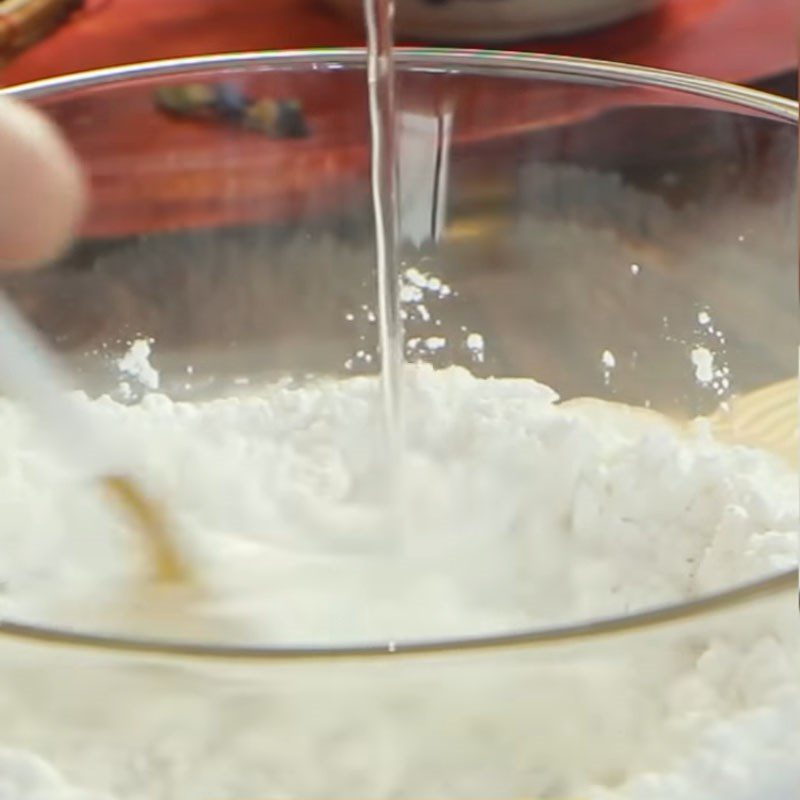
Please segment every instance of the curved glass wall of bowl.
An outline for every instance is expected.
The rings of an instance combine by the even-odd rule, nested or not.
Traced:
[[[684,76],[564,59],[434,50],[398,52],[401,137],[402,259],[414,523],[402,554],[382,548],[380,510],[370,493],[376,465],[376,294],[363,52],[346,51],[224,57],[147,65],[61,79],[14,90],[42,107],[60,124],[89,170],[96,200],[77,248],[50,271],[3,277],[3,288],[75,367],[93,411],[122,430],[142,479],[169,502],[214,590],[204,625],[192,630],[117,603],[119,590],[137,576],[128,541],[79,488],[65,483],[15,409],[0,403],[3,437],[15,444],[0,471],[0,497],[12,499],[2,527],[0,666],[4,715],[0,768],[15,779],[75,785],[122,800],[190,800],[197,792],[227,800],[283,795],[294,797],[676,798],[675,784],[700,795],[790,798],[796,749],[796,486],[791,467],[781,462],[787,381],[794,380],[796,104]],[[307,136],[219,114],[219,86],[249,107],[301,113]],[[191,118],[163,114],[153,95],[168,85],[193,101]],[[688,422],[705,414],[714,433],[750,447],[730,450]],[[735,739],[738,785],[726,783]],[[66,667],[74,678],[68,696],[58,678]]]

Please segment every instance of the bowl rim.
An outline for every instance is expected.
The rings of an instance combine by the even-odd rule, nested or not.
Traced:
[[[723,102],[797,124],[800,105],[796,101],[748,87],[685,73],[623,63],[545,54],[528,54],[500,50],[397,47],[394,54],[396,66],[423,71],[455,70],[462,73],[500,75],[505,77],[538,75],[554,78],[581,78],[588,81],[642,88],[664,89]],[[202,55],[126,64],[57,76],[0,88],[0,94],[27,99],[112,83],[125,79],[137,79],[214,68],[238,68],[250,66],[283,67],[310,65],[315,69],[365,66],[366,48],[317,48],[309,49]]]
[[[685,601],[652,607],[626,615],[591,619],[563,625],[489,635],[328,646],[235,645],[99,634],[35,624],[20,623],[0,618],[0,639],[121,653],[201,659],[239,661],[336,660],[480,652],[574,643],[645,631],[714,614],[769,598],[798,593],[798,569],[790,569]],[[532,77],[572,79],[578,82],[665,90],[729,104],[743,113],[749,112],[798,126],[798,102],[742,86],[671,71],[589,59],[487,50],[440,48],[396,48],[396,65],[407,70],[427,72],[448,71],[506,77]],[[225,69],[253,67],[276,68],[311,66],[315,69],[360,68],[366,64],[365,48],[320,49],[207,55],[136,63],[81,72],[0,88],[0,95],[24,100],[56,96],[79,89],[91,88],[114,83],[208,69]]]

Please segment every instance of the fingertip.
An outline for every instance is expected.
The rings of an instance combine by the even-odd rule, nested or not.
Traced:
[[[56,257],[71,240],[82,217],[86,203],[86,190],[82,171],[76,159],[53,124],[32,108],[9,98],[0,97],[0,236],[0,267],[14,268],[38,265]]]

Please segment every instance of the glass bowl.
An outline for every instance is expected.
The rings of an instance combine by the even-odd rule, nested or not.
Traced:
[[[127,628],[110,610],[117,575],[86,605],[51,602],[14,611],[15,563],[35,591],[47,594],[54,558],[43,548],[21,546],[10,525],[16,499],[6,490],[5,552],[26,555],[4,563],[0,658],[0,783],[15,799],[216,800],[361,800],[429,798],[516,800],[739,798],[790,800],[796,776],[798,681],[797,577],[789,563],[675,597],[655,583],[637,605],[575,616],[552,603],[537,623],[498,629],[480,621],[451,633],[365,636],[351,619],[307,637],[254,637],[231,630],[197,628],[168,608]],[[648,410],[680,424],[702,415],[733,446],[773,450],[775,459],[795,459],[793,394],[796,369],[796,104],[737,87],[670,73],[569,59],[467,51],[411,50],[398,52],[401,123],[401,220],[407,356],[436,368],[461,366],[478,378],[536,378],[578,404],[588,397]],[[2,277],[2,286],[72,365],[83,392],[127,406],[156,410],[166,402],[247,398],[269,386],[315,387],[321,379],[376,375],[375,274],[363,51],[322,51],[222,56],[138,65],[55,79],[5,90],[38,106],[59,125],[86,167],[94,202],[76,247],[49,270]],[[241,475],[218,472],[202,501],[224,524],[236,529]],[[286,573],[302,583],[317,567],[328,588],[318,602],[328,604],[371,571],[350,573],[334,551],[330,561]],[[73,562],[107,545],[77,539]],[[387,553],[377,553],[373,573],[383,581]],[[162,445],[155,439],[146,448],[143,471]],[[436,590],[425,597],[445,605],[452,598]],[[187,450],[182,471],[199,466]],[[7,462],[23,470],[24,452]]]

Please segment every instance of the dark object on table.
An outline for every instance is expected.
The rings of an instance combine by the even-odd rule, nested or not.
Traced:
[[[71,14],[84,5],[84,0],[0,0],[0,60],[7,58],[45,37],[57,27]]]
[[[283,138],[302,138],[308,135],[308,128],[300,104],[294,100],[260,100],[248,107],[245,113],[244,120],[245,127],[266,133],[273,131]]]
[[[798,100],[798,73],[795,69],[791,71],[785,72],[754,82],[754,87],[763,91],[779,95],[794,100]]]
[[[596,30],[653,12],[664,4],[665,0],[396,0],[395,31],[399,38],[411,37],[421,42],[456,45],[485,45],[528,41],[534,38],[561,36]],[[328,5],[361,25],[363,0],[324,0]]]
[[[264,98],[257,100],[249,99],[238,87],[228,84],[205,84],[195,83],[158,88],[155,93],[155,104],[160,110],[173,116],[226,124],[262,133],[273,138],[302,138],[308,135],[308,127],[300,104],[297,100]]]

